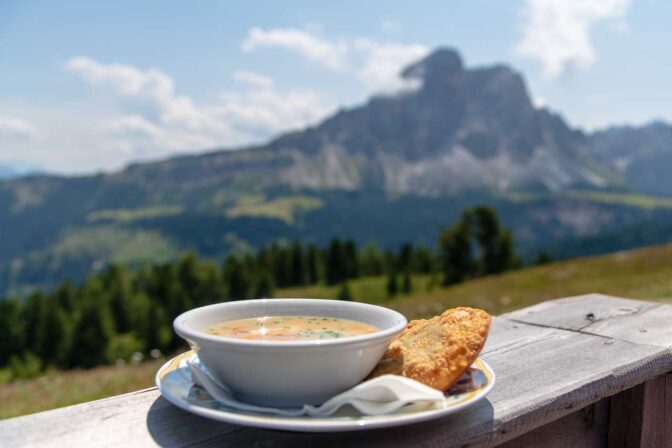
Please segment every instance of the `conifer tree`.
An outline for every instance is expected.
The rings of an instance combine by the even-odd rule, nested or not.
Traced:
[[[306,274],[306,266],[302,245],[298,242],[294,242],[291,247],[290,251],[291,265],[291,269],[290,286],[300,286],[305,284]]]
[[[64,361],[67,335],[66,330],[66,318],[65,314],[51,298],[44,298],[40,307],[39,322],[35,333],[34,350],[34,354],[40,358],[43,364],[55,364],[59,361]]]
[[[109,298],[112,316],[115,327],[115,331],[119,333],[124,333],[130,330],[131,324],[131,297],[132,293],[130,280],[125,267],[117,264],[112,264],[102,273],[101,278],[103,288],[105,293]]]
[[[471,212],[474,228],[474,236],[480,248],[480,255],[478,263],[480,273],[484,275],[502,272],[512,267],[514,263],[514,255],[513,244],[510,232],[502,228],[495,210],[490,207],[484,206],[479,206],[474,208]]]
[[[443,285],[449,285],[461,282],[470,277],[474,274],[475,267],[475,263],[472,251],[471,220],[468,214],[464,213],[461,220],[449,228],[441,232],[439,240],[439,244],[441,251],[441,258],[443,274]]]
[[[387,292],[389,297],[393,297],[397,294],[398,290],[397,277],[396,270],[391,270],[389,274],[386,286]]]
[[[199,266],[194,252],[188,252],[179,259],[175,268],[175,276],[181,290],[182,306],[185,309],[193,308],[199,300],[197,293],[199,292],[200,274]]]
[[[424,247],[420,246],[416,246],[413,250],[413,260],[411,265],[412,267],[411,271],[423,274],[430,274],[433,270],[435,262],[435,256],[431,251]]]
[[[153,349],[158,349],[162,351],[166,351],[168,342],[172,336],[172,329],[169,327],[170,323],[162,306],[157,303],[152,301],[143,291],[134,295],[133,302],[133,332],[136,336],[138,340],[142,342],[146,353]]]
[[[73,342],[70,347],[69,362],[70,366],[85,367],[93,367],[105,363],[107,359],[106,355],[108,344],[112,336],[112,324],[108,308],[98,303],[92,298],[83,305],[75,324],[73,334]]]
[[[394,252],[390,250],[386,250],[383,255],[385,272],[389,274],[394,271],[398,271],[398,258]]]
[[[266,271],[262,271],[258,273],[255,288],[254,294],[254,298],[269,298],[273,296],[273,289],[274,291],[272,276]]]
[[[317,247],[313,242],[308,246],[307,253],[307,278],[308,284],[312,285],[319,283],[320,277],[320,256],[319,251]]]
[[[369,242],[359,256],[361,275],[366,276],[377,276],[384,273],[384,258],[375,242]]]
[[[19,317],[22,323],[23,343],[23,349],[34,353],[38,350],[37,344],[38,340],[37,335],[41,323],[42,311],[42,306],[45,298],[41,292],[35,292],[25,299],[20,311]]]
[[[18,301],[11,299],[9,300],[0,300],[0,367],[7,365],[11,356],[17,354],[22,351],[23,341],[20,335],[20,321]]]
[[[330,244],[326,256],[326,278],[327,284],[332,285],[337,284],[346,279],[346,273],[344,251],[342,243],[339,239],[333,239]]]
[[[410,294],[412,290],[412,284],[411,275],[409,270],[405,270],[403,278],[403,283],[402,287],[405,294]]]
[[[58,308],[66,313],[70,313],[74,310],[75,306],[75,296],[76,292],[74,287],[72,283],[69,279],[67,279],[57,286],[53,294],[53,300],[58,304]]]
[[[412,255],[413,250],[411,244],[407,242],[402,245],[399,252],[398,261],[398,266],[401,271],[406,271],[411,269]]]
[[[356,245],[353,240],[348,240],[344,243],[343,252],[343,256],[345,265],[344,267],[344,271],[345,278],[351,279],[359,277],[359,262]]]
[[[241,261],[236,256],[232,256],[227,259],[224,268],[224,277],[228,287],[228,300],[236,300],[247,299],[250,292],[250,283],[248,274],[244,269]]]
[[[268,258],[267,262],[272,272],[274,283],[280,287],[288,286],[287,285],[286,271],[287,272],[285,255],[282,247],[277,243],[273,243],[269,249]]]
[[[226,285],[217,265],[213,262],[203,262],[198,264],[199,276],[195,294],[191,294],[194,306],[201,306],[214,303],[218,303],[226,298],[227,292]]]

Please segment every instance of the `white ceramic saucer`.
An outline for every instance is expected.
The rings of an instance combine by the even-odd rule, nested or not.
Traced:
[[[189,412],[212,419],[244,426],[306,432],[336,432],[358,430],[404,425],[433,419],[457,412],[479,401],[491,390],[495,383],[495,374],[489,365],[479,358],[473,365],[471,373],[465,376],[445,394],[444,401],[439,403],[419,403],[409,405],[392,414],[377,416],[363,416],[351,407],[345,407],[330,417],[288,417],[239,411],[222,405],[214,400],[207,392],[193,384],[186,360],[197,356],[192,350],[170,360],[159,369],[156,376],[156,383],[163,396],[171,403]]]

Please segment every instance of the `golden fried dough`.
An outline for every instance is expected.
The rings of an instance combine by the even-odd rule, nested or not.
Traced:
[[[368,378],[371,378],[386,374],[404,375],[441,391],[445,391],[459,379],[476,359],[486,341],[491,321],[490,316],[484,311],[471,308],[462,307],[446,310],[442,315],[426,320],[412,320],[398,337],[392,341],[383,357]]]

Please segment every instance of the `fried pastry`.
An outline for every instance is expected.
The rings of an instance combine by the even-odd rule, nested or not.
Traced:
[[[412,320],[398,337],[392,341],[382,359],[374,369],[369,378],[380,376],[386,374],[394,374],[408,377],[441,391],[445,391],[459,379],[476,359],[482,349],[487,337],[491,321],[489,314],[482,310],[464,307],[446,310],[442,315],[425,320]]]

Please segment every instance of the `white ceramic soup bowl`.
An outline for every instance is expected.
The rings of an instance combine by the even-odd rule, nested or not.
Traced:
[[[372,370],[381,358],[391,340],[403,330],[407,323],[406,318],[398,312],[378,306],[354,302],[312,299],[261,299],[221,303],[193,309],[178,316],[174,322],[174,330],[197,351],[200,360],[220,382],[229,387],[239,400],[258,405],[280,407],[297,407],[306,404],[320,404],[335,395],[352,387],[362,381]],[[320,316],[353,320],[377,327],[379,331],[363,335],[334,339],[279,341],[238,339],[207,334],[204,329],[219,323],[239,319],[284,315]]]

